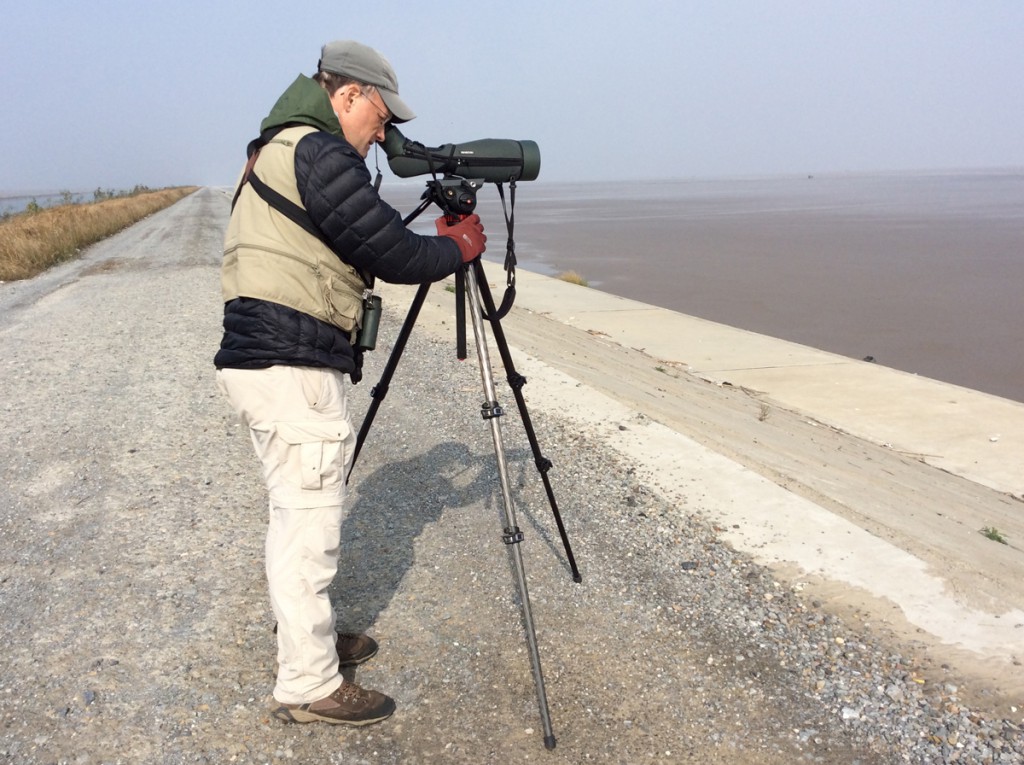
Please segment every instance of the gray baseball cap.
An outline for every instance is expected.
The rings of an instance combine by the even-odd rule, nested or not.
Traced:
[[[374,86],[378,89],[385,104],[393,116],[392,123],[403,123],[412,119],[416,116],[398,95],[398,82],[394,70],[386,58],[376,50],[355,41],[347,40],[338,40],[323,45],[318,66],[319,70],[349,77],[359,82]]]

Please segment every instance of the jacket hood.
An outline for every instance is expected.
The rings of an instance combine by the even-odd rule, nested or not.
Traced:
[[[324,89],[314,80],[304,75],[299,75],[280,97],[260,126],[261,133],[269,129],[285,125],[298,123],[308,125],[340,137],[344,137],[340,124]]]

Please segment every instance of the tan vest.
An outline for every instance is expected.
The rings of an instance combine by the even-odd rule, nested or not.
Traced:
[[[250,185],[246,184],[239,195],[227,228],[221,276],[223,298],[225,302],[238,297],[256,298],[288,306],[351,333],[358,328],[362,317],[363,295],[366,286],[357,271],[343,262],[324,243],[263,201]],[[262,149],[252,171],[265,183],[302,208],[294,168],[294,151],[299,139],[316,129],[306,126],[283,129]]]

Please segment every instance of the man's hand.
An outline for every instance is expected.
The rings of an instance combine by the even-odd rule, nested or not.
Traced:
[[[444,216],[439,217],[435,222],[438,235],[452,238],[459,247],[464,264],[470,262],[486,250],[485,244],[487,239],[478,215],[474,213],[453,224],[449,225]]]

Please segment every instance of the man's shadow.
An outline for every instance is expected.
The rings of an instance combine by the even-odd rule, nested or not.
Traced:
[[[449,441],[435,445],[428,451],[405,460],[388,462],[363,479],[351,482],[349,494],[351,508],[342,525],[339,570],[328,592],[339,616],[338,629],[345,632],[363,632],[370,628],[391,600],[414,561],[416,540],[428,524],[437,522],[446,508],[462,508],[481,503],[488,507],[500,501],[499,487],[488,469],[488,459],[472,453],[465,443]]]

